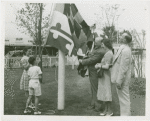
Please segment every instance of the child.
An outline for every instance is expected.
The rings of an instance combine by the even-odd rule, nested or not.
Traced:
[[[25,91],[25,95],[28,99],[29,93],[29,81],[28,74],[28,70],[30,66],[29,62],[28,62],[30,54],[31,56],[31,51],[29,50],[25,51],[24,49],[23,54],[23,56],[21,60],[21,64],[23,69],[24,69],[23,72],[20,82],[20,89]],[[34,109],[34,104],[31,102],[29,107],[33,109]],[[31,111],[30,110],[26,110],[26,111],[23,112],[25,113],[30,113]]]
[[[40,78],[41,80],[42,74],[40,67],[36,66],[36,58],[34,57],[30,57],[29,60],[29,64],[31,64],[31,66],[28,71],[29,83],[29,96],[27,100],[26,107],[25,111],[28,110],[28,107],[31,101],[32,96],[35,96],[35,110],[34,114],[37,115],[42,113],[39,111],[38,110],[38,106],[39,98],[41,95],[41,86],[39,80]]]
[[[28,50],[26,53],[24,50],[23,55],[23,56],[21,60],[21,64],[24,70],[23,69],[23,73],[20,81],[20,89],[25,91],[25,96],[28,97],[28,92],[29,94],[28,89],[29,82],[28,77],[28,72],[29,66],[30,66],[28,61],[29,57],[30,52],[29,54]]]

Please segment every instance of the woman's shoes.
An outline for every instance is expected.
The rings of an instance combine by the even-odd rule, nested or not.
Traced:
[[[40,115],[42,113],[39,111],[35,112],[34,111],[34,115]]]
[[[108,113],[107,112],[104,112],[100,113],[100,116],[104,116]]]
[[[104,113],[100,113],[100,116],[112,116],[113,115],[113,111],[112,113],[106,112],[102,112]]]

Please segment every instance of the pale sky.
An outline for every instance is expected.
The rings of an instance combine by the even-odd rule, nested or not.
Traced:
[[[121,16],[119,17],[118,22],[120,28],[127,28],[125,29],[134,28],[138,30],[145,29],[146,29],[146,3],[142,2],[138,3],[130,4],[126,4],[128,3],[121,4],[120,8],[124,8],[125,10],[126,11],[122,12]],[[98,6],[100,5],[96,4],[88,4],[83,6],[82,4],[76,4],[78,8],[87,22],[90,24],[94,23],[95,21],[95,17],[94,13],[97,13],[98,11]]]
[[[125,11],[123,12],[118,20],[118,24],[119,28],[130,29],[131,27],[131,29],[135,28],[136,30],[141,31],[142,29],[146,30],[147,20],[146,22],[147,16],[146,11],[147,13],[146,7],[147,7],[145,2],[137,2],[139,3],[130,4],[126,4],[128,3],[121,4],[121,8],[125,8]],[[28,36],[21,33],[17,30],[17,26],[16,25],[11,23],[12,21],[14,24],[15,20],[15,17],[16,9],[12,8],[9,2],[7,5],[6,3],[5,16],[5,35],[6,39],[20,37],[29,38]],[[77,7],[82,16],[89,25],[90,25],[94,24],[96,20],[96,15],[95,17],[94,13],[98,13],[98,4],[90,3],[92,4],[78,4],[80,3],[76,4]],[[48,4],[46,8],[46,13],[49,13],[51,9],[51,4]],[[19,4],[15,4],[15,8],[20,7],[22,6]],[[13,5],[14,7],[14,2]]]

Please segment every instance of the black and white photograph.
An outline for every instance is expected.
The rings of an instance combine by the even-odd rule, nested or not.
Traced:
[[[3,79],[1,83],[3,96],[2,95],[3,103],[2,111],[3,116],[11,116],[15,115],[28,117],[33,116],[37,117],[42,116],[89,116],[93,116],[99,119],[105,117],[109,118],[113,117],[132,116],[147,116],[146,110],[148,97],[146,96],[149,91],[146,91],[148,83],[146,72],[147,65],[146,64],[147,55],[148,47],[147,49],[148,35],[150,2],[146,1],[140,1],[108,2],[110,1],[97,2],[90,1],[86,2],[50,2],[52,1],[45,2],[5,1],[1,1],[3,10],[0,12],[4,12],[1,18],[4,24],[2,27],[4,37],[1,39],[4,53],[0,53],[3,58],[3,68],[0,69],[4,72]]]

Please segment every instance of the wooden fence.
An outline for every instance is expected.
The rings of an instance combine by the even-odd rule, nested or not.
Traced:
[[[22,57],[12,57],[10,58],[5,58],[5,68],[21,68],[21,64],[20,61]],[[57,65],[58,61],[58,57],[43,57],[42,60],[42,65],[43,67],[47,66],[51,66],[50,67],[54,65]],[[68,65],[74,65],[72,64],[77,65],[78,65],[78,59],[76,58],[69,57],[65,57],[65,64]]]
[[[135,77],[141,77],[145,78],[145,65],[146,55],[146,51],[144,50],[143,49],[141,54],[141,50],[134,50],[132,56],[133,61],[132,66],[133,70],[132,68],[133,73],[134,71]],[[21,66],[20,62],[21,58],[22,57],[13,57],[9,58],[5,58],[5,68],[20,68]],[[45,67],[50,67],[54,65],[57,65],[58,61],[58,57],[43,57],[42,60],[42,66]],[[79,63],[77,57],[70,57],[66,56],[65,59],[65,64],[68,65],[78,65]],[[117,51],[118,50],[115,50],[115,54]]]

